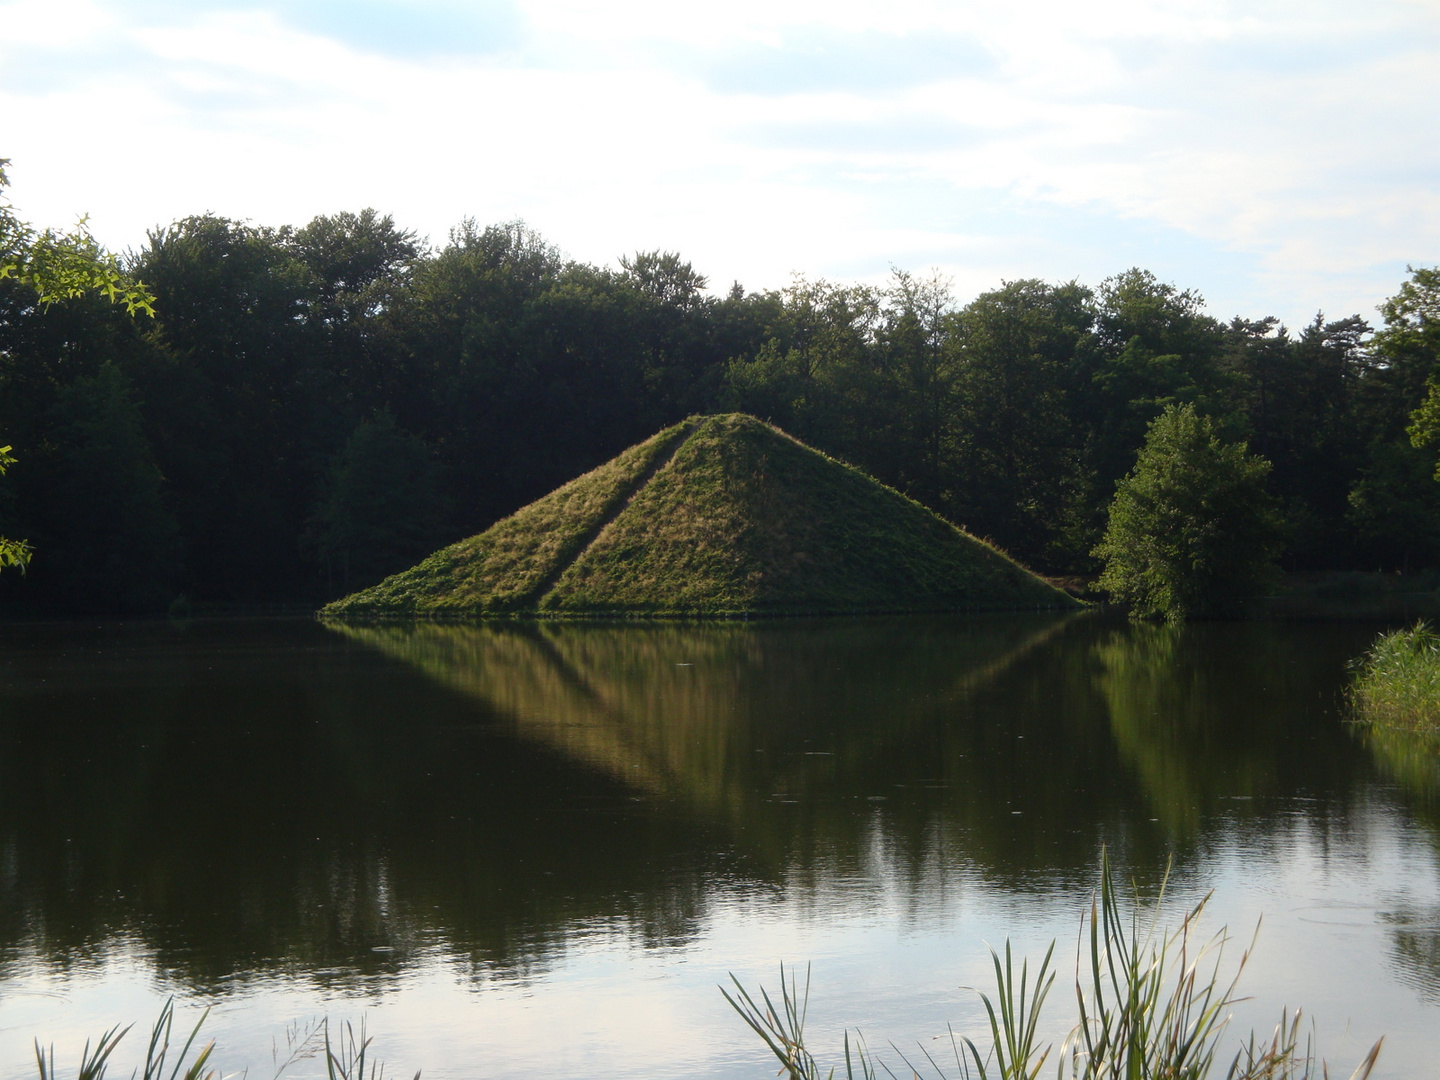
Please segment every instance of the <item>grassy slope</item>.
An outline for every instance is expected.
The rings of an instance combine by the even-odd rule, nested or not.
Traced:
[[[964,533],[915,502],[748,416],[733,414],[709,418],[569,569],[541,602],[541,611],[557,613],[715,614],[915,610],[1024,605],[1068,606],[1072,601],[1006,557]]]
[[[663,431],[495,524],[489,530],[444,548],[412,568],[392,576],[373,587],[328,604],[320,614],[329,617],[359,617],[419,615],[460,617],[505,613],[534,606],[538,591],[575,557],[594,532],[631,493],[653,463],[671,449],[687,425],[680,424]]]
[[[448,617],[529,612],[553,615],[713,615],[945,610],[970,607],[1073,606],[1073,601],[994,549],[957,529],[917,503],[746,415],[708,417],[636,493],[631,492],[681,435],[683,426],[669,429],[471,539],[459,543],[375,587],[327,606],[322,614],[333,617],[416,615]]]

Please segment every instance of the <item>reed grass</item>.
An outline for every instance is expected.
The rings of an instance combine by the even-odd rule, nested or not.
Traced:
[[[1440,636],[1423,619],[1410,628],[1383,634],[1356,663],[1350,692],[1355,719],[1376,728],[1415,734],[1440,749]]]
[[[1075,988],[1078,1019],[1058,1048],[1041,1037],[1041,1016],[1055,982],[1053,942],[1032,975],[1028,959],[1016,961],[1008,939],[1002,955],[991,950],[995,995],[980,993],[989,1026],[987,1047],[949,1029],[950,1062],[941,1063],[925,1046],[910,1056],[890,1045],[914,1080],[1039,1080],[1048,1061],[1054,1060],[1056,1080],[1206,1080],[1215,1075],[1250,950],[1246,949],[1228,977],[1223,972],[1228,933],[1223,929],[1203,940],[1198,929],[1210,895],[1183,912],[1177,927],[1164,925],[1165,884],[1155,902],[1147,906],[1136,892],[1123,904],[1108,857],[1102,854],[1100,883],[1080,928],[1089,948],[1076,967]],[[805,1041],[811,971],[801,985],[796,972],[781,969],[778,999],[762,987],[753,994],[732,974],[732,988],[721,988],[724,998],[778,1060],[786,1080],[834,1080],[839,1066],[824,1069]],[[1285,1012],[1268,1038],[1251,1032],[1229,1059],[1225,1080],[1329,1080],[1328,1066],[1315,1053],[1313,1036],[1305,1034],[1301,1011]],[[274,1053],[276,1080],[298,1061],[323,1055],[328,1080],[384,1080],[384,1065],[371,1055],[372,1037],[347,1022],[333,1034],[327,1018],[287,1033],[287,1054]],[[171,1063],[173,1000],[163,1007],[147,1046],[142,1080],[216,1080],[213,1040],[194,1050],[208,1011],[201,1015]],[[848,1080],[873,1080],[900,1075],[868,1048],[860,1033],[843,1037],[843,1076]],[[111,1056],[130,1029],[116,1026],[85,1046],[74,1080],[104,1080]],[[48,1053],[35,1041],[39,1080],[61,1080],[51,1046]],[[1351,1075],[1351,1080],[1368,1080],[1384,1040],[1377,1041]]]
[[[1123,906],[1108,859],[1102,856],[1101,883],[1081,930],[1088,936],[1088,956],[1078,963],[1075,984],[1078,1019],[1058,1049],[1040,1038],[1039,1018],[1056,977],[1052,969],[1053,943],[1032,977],[1027,960],[1017,970],[1008,940],[1002,957],[992,949],[996,995],[980,994],[989,1022],[988,1049],[950,1030],[951,1064],[942,1065],[924,1046],[912,1057],[890,1044],[910,1075],[945,1080],[1037,1080],[1053,1055],[1058,1080],[1200,1080],[1217,1075],[1219,1052],[1238,998],[1237,985],[1250,953],[1247,948],[1230,976],[1222,975],[1225,930],[1202,940],[1197,929],[1209,895],[1184,912],[1177,928],[1162,925],[1164,890],[1147,917],[1138,894]],[[791,1080],[834,1080],[837,1069],[824,1070],[805,1043],[804,1030],[810,980],[808,968],[803,990],[792,972],[788,984],[782,968],[779,1004],[762,988],[757,999],[732,975],[733,988],[721,990],[728,1002],[781,1063],[781,1074]],[[1225,1080],[1329,1080],[1328,1066],[1315,1055],[1313,1037],[1303,1037],[1302,1014],[1288,1011],[1267,1039],[1251,1033],[1227,1062]],[[901,1076],[845,1031],[843,1075],[850,1080]],[[1369,1077],[1384,1040],[1377,1041],[1352,1074],[1352,1080]]]
[[[274,1066],[271,1080],[279,1080],[294,1064],[319,1057],[323,1058],[327,1080],[385,1080],[384,1064],[371,1054],[373,1037],[367,1035],[363,1018],[358,1030],[348,1021],[338,1026],[333,1039],[329,1018],[322,1018],[304,1026],[294,1025],[286,1032],[286,1049],[283,1058],[277,1046],[272,1055]],[[163,1007],[151,1032],[142,1069],[137,1069],[131,1080],[216,1080],[221,1075],[212,1062],[215,1043],[212,1039],[192,1055],[197,1038],[210,1010],[205,1009],[173,1060],[170,1056],[175,1004],[172,998]],[[104,1080],[114,1050],[133,1026],[116,1026],[106,1030],[93,1044],[87,1039],[74,1080]],[[54,1047],[43,1048],[37,1038],[35,1045],[39,1080],[62,1080],[55,1064]],[[420,1080],[421,1074],[418,1070],[412,1080]]]
[[[210,1063],[215,1046],[213,1039],[206,1044],[187,1062],[201,1028],[209,1013],[208,1007],[197,1021],[166,1074],[166,1067],[170,1062],[171,1037],[173,1033],[174,1003],[172,998],[164,1005],[151,1032],[141,1077],[145,1080],[215,1080],[217,1073]],[[112,1054],[120,1042],[133,1026],[122,1027],[118,1025],[103,1033],[93,1045],[87,1040],[76,1075],[76,1080],[103,1080]],[[46,1050],[37,1039],[35,1045],[39,1080],[60,1080],[55,1064],[53,1043]]]

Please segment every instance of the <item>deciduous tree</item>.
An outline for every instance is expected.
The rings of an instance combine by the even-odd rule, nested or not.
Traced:
[[[84,217],[68,232],[51,229],[40,232],[19,218],[7,199],[9,159],[0,158],[0,280],[14,278],[33,289],[42,308],[58,302],[96,292],[121,305],[131,314],[139,312],[154,316],[153,295],[141,281],[133,281],[125,274],[115,256],[103,250],[90,233]],[[24,569],[32,555],[29,544],[0,536],[0,570],[7,566]],[[8,445],[0,448],[0,476],[15,462]]]
[[[1094,553],[1106,562],[1099,584],[1139,616],[1172,619],[1234,615],[1241,601],[1256,594],[1275,573],[1280,524],[1273,500],[1264,487],[1270,464],[1238,443],[1222,441],[1213,422],[1189,405],[1171,406],[1152,422],[1133,470],[1118,485],[1105,537]]]
[[[0,569],[7,567],[15,567],[23,570],[30,560],[31,550],[29,544],[22,540],[12,540],[0,535]],[[11,446],[2,446],[0,450],[0,477],[15,460],[10,454]]]
[[[447,517],[440,481],[440,471],[430,448],[420,439],[398,428],[390,414],[382,412],[377,418],[359,423],[335,462],[313,522],[316,545],[334,584],[346,592],[366,587],[430,554],[442,541]]]

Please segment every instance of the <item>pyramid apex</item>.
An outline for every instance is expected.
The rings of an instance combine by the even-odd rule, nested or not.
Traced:
[[[969,608],[1072,607],[1076,602],[1003,554],[859,470],[816,451],[763,420],[741,412],[690,416],[474,536],[458,542],[373,587],[328,605],[320,614],[328,618],[641,617],[697,617],[956,610]]]

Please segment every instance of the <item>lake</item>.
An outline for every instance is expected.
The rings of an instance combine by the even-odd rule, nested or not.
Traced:
[[[62,1072],[73,1071],[84,1043],[115,1023],[138,1023],[114,1057],[113,1075],[128,1075],[159,1007],[173,995],[182,1024],[206,1008],[222,1071],[268,1080],[293,1039],[320,1019],[363,1021],[393,1076],[772,1077],[775,1063],[719,995],[729,975],[775,990],[780,963],[811,970],[809,1042],[824,1063],[839,1062],[842,1031],[858,1029],[900,1071],[895,1051],[948,1051],[947,1027],[980,1036],[992,945],[1039,958],[1054,939],[1060,975],[1045,1029],[1060,1038],[1073,1022],[1074,955],[1103,850],[1150,896],[1170,869],[1170,915],[1213,891],[1206,932],[1230,928],[1227,966],[1256,938],[1235,1023],[1270,1030],[1284,1006],[1303,1006],[1333,1071],[1344,1077],[1379,1035],[1387,1037],[1377,1077],[1432,1075],[1440,1038],[1440,773],[1433,763],[1369,741],[1343,722],[1345,667],[1383,628],[1376,622],[1259,622],[1166,628],[1089,615],[1040,614],[714,624],[329,627],[306,620],[11,624],[0,627],[0,1080],[35,1076],[33,1039],[52,1044]],[[322,1075],[314,1058],[292,1064],[286,1077]]]

